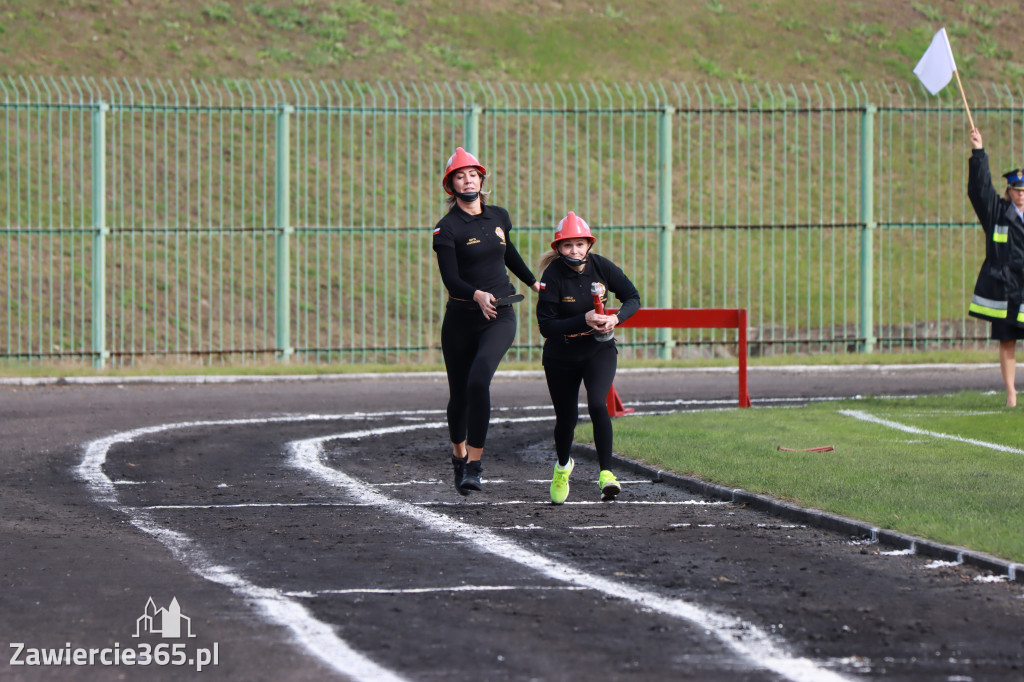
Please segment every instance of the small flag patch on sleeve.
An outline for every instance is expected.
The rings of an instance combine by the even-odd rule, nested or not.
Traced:
[[[439,227],[435,227],[433,231],[433,235],[438,235],[441,230],[442,229],[438,226]]]
[[[539,286],[542,291],[546,289],[546,283],[542,281],[540,283],[539,281]]]

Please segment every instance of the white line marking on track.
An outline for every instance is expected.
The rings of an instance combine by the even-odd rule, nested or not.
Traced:
[[[328,589],[312,591],[294,591],[284,593],[290,596],[304,598],[313,598],[325,595],[370,594],[392,595],[442,593],[471,592],[508,591],[584,591],[590,589],[585,587],[568,585],[542,586],[498,586],[476,585],[463,585],[451,587],[410,588],[362,588],[340,589]]]
[[[429,479],[425,480],[414,480],[398,482],[375,483],[379,487],[403,487],[419,485],[441,485],[445,483],[439,479]]]
[[[370,505],[366,504],[346,502],[287,502],[283,503],[249,503],[227,504],[173,504],[142,506],[129,508],[148,511],[161,510],[202,510],[260,508],[297,508],[320,507],[365,507]]]
[[[233,573],[230,568],[216,563],[191,538],[157,524],[147,513],[117,503],[113,482],[102,471],[109,449],[115,445],[130,442],[143,436],[176,429],[215,426],[232,426],[301,421],[338,420],[339,416],[308,415],[303,417],[294,417],[187,422],[148,427],[120,433],[88,443],[77,472],[91,490],[95,499],[128,516],[132,524],[163,543],[181,563],[198,575],[212,582],[226,586],[244,600],[253,602],[267,619],[290,630],[300,645],[332,668],[357,680],[393,682],[407,682],[404,678],[381,666],[353,649],[335,633],[333,627],[316,619],[305,606],[289,598],[279,590],[258,586]]]
[[[378,487],[401,487],[417,485],[442,485],[447,486],[451,484],[448,480],[443,481],[439,479],[427,479],[423,480],[397,481],[374,483],[372,484]],[[524,481],[517,481],[505,479],[498,479],[484,478],[483,481],[489,485],[500,485],[524,483],[532,484],[545,485],[550,484],[550,478],[540,479],[527,479]],[[619,480],[620,484],[643,484],[652,485],[656,483],[648,479],[639,479],[637,480]]]
[[[795,682],[820,682],[844,680],[848,678],[823,668],[807,658],[794,656],[784,650],[776,640],[758,626],[733,616],[715,612],[684,600],[668,598],[656,593],[585,572],[571,565],[545,557],[485,528],[462,522],[422,507],[387,497],[368,484],[324,464],[324,444],[331,441],[402,432],[418,428],[441,428],[447,426],[443,423],[390,427],[372,431],[319,437],[289,443],[293,465],[343,489],[362,500],[373,503],[392,513],[406,516],[435,530],[473,543],[477,549],[520,564],[556,580],[591,589],[634,603],[644,608],[687,621],[703,629],[740,657],[761,668],[771,670]],[[516,419],[491,421],[521,421]]]
[[[160,540],[178,560],[198,575],[212,582],[223,585],[240,597],[255,604],[268,620],[287,627],[306,648],[331,667],[358,680],[382,680],[388,682],[406,682],[406,680],[354,650],[336,634],[332,626],[316,619],[303,605],[289,599],[279,590],[256,585],[235,574],[230,567],[216,564],[193,540],[182,534],[156,524],[141,514],[131,519],[132,524]]]
[[[860,410],[839,410],[840,414],[864,421],[874,423],[905,432],[928,436],[941,439],[946,439],[978,446],[998,451],[1024,455],[1024,450],[989,442],[966,438],[950,434],[926,430],[875,416]]]
[[[610,524],[606,525],[573,526],[566,527],[571,530],[592,530],[615,529],[637,528],[637,525],[619,525]]]
[[[204,509],[204,510],[258,508],[351,507],[359,507],[372,506],[367,503],[345,502],[332,502],[321,502],[241,503],[233,504],[170,504],[129,507],[121,507],[125,509],[135,509],[149,511],[166,511]],[[527,505],[538,506],[550,506],[552,502],[541,500],[506,500],[493,502],[453,501],[455,502],[441,501],[413,502],[409,503],[423,507],[482,507]],[[618,499],[613,501],[567,501],[562,506],[595,506],[599,505],[640,506],[690,506],[701,503],[690,501],[662,501],[626,500]],[[706,506],[732,504],[729,502],[708,502]],[[376,484],[364,483],[371,486]]]
[[[341,439],[351,440],[418,429],[446,428],[445,421],[350,432],[300,441],[289,444],[293,464],[329,482],[343,486],[369,503],[423,522],[439,531],[473,541],[478,548],[531,568],[548,577],[580,588],[597,590],[652,610],[688,621],[705,630],[741,657],[796,682],[841,681],[849,678],[826,669],[804,657],[794,657],[761,628],[733,616],[717,613],[685,601],[671,598],[591,574],[535,553],[486,529],[459,522],[444,515],[386,497],[369,485],[321,463],[324,442]],[[217,564],[194,540],[179,532],[165,528],[152,519],[150,512],[118,503],[115,483],[104,473],[103,466],[110,448],[147,436],[175,429],[294,422],[336,421],[355,418],[351,415],[321,415],[316,414],[265,418],[180,422],[126,431],[89,442],[76,472],[87,484],[95,500],[125,514],[135,526],[159,540],[184,565],[203,578],[225,586],[243,599],[251,601],[268,620],[288,628],[303,647],[330,667],[359,681],[405,682],[405,679],[352,649],[330,626],[314,618],[310,611],[280,590],[258,586],[235,574],[229,567]],[[546,416],[491,421],[521,422],[551,420]]]

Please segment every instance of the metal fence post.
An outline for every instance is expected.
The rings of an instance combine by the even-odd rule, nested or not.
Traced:
[[[478,155],[479,133],[479,123],[482,112],[482,107],[475,105],[467,111],[465,121],[465,137],[464,148],[472,154]]]
[[[92,323],[91,327],[92,339],[93,365],[95,369],[102,369],[109,354],[106,344],[106,317],[105,294],[106,285],[105,268],[105,254],[107,229],[105,211],[106,180],[105,147],[105,115],[109,108],[108,104],[101,101],[94,106],[92,117],[92,209],[93,224],[92,257]]]
[[[873,105],[867,104],[862,115],[860,161],[861,205],[860,258],[860,321],[861,353],[872,353],[876,342],[873,330],[873,237],[876,226],[873,210],[873,151],[874,119],[878,109]]]
[[[436,362],[437,293],[441,288],[425,230],[437,220],[431,160],[440,145],[459,144],[474,153],[501,158],[501,192],[520,227],[520,250],[527,263],[543,253],[554,202],[564,199],[605,230],[601,244],[620,259],[651,308],[742,306],[750,310],[752,351],[759,355],[898,352],[922,347],[973,348],[985,345],[984,330],[963,312],[961,300],[984,254],[970,203],[960,194],[935,202],[963,173],[953,120],[960,114],[933,97],[923,106],[915,88],[816,87],[682,87],[562,84],[551,87],[447,84],[416,86],[247,81],[138,82],[15,78],[0,78],[0,359],[16,362],[59,359],[99,371],[140,361],[269,362]],[[655,360],[714,350],[734,334],[652,329],[631,338],[637,357]],[[982,90],[990,127],[1020,137],[1020,97],[1003,87]],[[539,356],[537,329],[523,315],[513,353],[520,361]],[[760,172],[753,202],[731,202],[730,186]],[[377,201],[363,202],[362,169]],[[900,188],[912,185],[921,190],[898,200]],[[674,189],[679,184],[679,219],[675,220]],[[676,149],[674,127],[678,115],[681,137]],[[556,175],[532,172],[541,163]],[[387,267],[386,252],[400,265]]]
[[[658,295],[658,307],[665,309],[672,308],[672,258],[674,225],[672,214],[672,117],[675,112],[674,106],[666,105],[659,116],[658,137],[658,194],[659,220],[661,227],[659,238]],[[674,342],[670,329],[658,329],[661,359],[671,359]]]
[[[275,249],[276,279],[275,300],[276,342],[280,359],[286,360],[295,352],[290,343],[290,243],[294,228],[290,225],[290,186],[289,169],[290,159],[289,136],[289,119],[295,109],[290,105],[284,105],[278,109],[276,126],[275,207],[275,228],[276,232]]]

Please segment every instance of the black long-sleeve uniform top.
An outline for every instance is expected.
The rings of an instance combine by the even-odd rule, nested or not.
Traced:
[[[508,212],[500,206],[483,205],[481,214],[472,215],[455,206],[438,222],[433,231],[433,244],[442,280],[450,296],[455,299],[472,300],[475,290],[486,291],[499,298],[514,294],[515,288],[506,272],[506,267],[528,286],[532,286],[537,280],[518,252],[511,238],[512,225]]]
[[[1011,202],[997,193],[993,186],[987,155],[984,149],[974,149],[969,160],[968,195],[985,234],[986,254],[978,275],[969,308],[969,314],[983,319],[1005,321],[1024,326],[1024,223]]]
[[[607,308],[609,292],[614,293],[622,305],[616,313],[621,324],[641,308],[640,296],[635,286],[617,265],[608,259],[591,252],[582,272],[578,272],[559,259],[550,264],[545,270],[541,279],[541,287],[536,310],[540,332],[546,339],[544,350],[545,357],[564,348],[576,354],[585,348],[613,342],[598,342],[590,332],[594,330],[586,323],[585,314],[594,308],[591,284],[595,281],[605,285],[606,292],[602,300]]]

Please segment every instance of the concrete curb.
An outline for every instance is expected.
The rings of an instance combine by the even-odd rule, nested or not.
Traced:
[[[421,372],[266,375],[208,375],[90,376],[6,377],[0,377],[0,385],[17,386],[152,384],[213,384],[368,380],[408,380],[413,379],[436,380],[447,379],[444,371]],[[888,373],[943,370],[948,371],[990,371],[998,368],[998,363],[943,363],[939,364],[910,364],[888,365],[871,364],[853,365],[791,365],[748,368],[748,374],[794,373],[799,374],[817,373],[836,374],[847,372],[860,374],[869,373]],[[619,368],[616,374],[738,374],[738,368],[734,366],[722,367],[664,368]],[[498,370],[494,377],[506,379],[544,378],[543,370]]]
[[[763,495],[751,493],[741,489],[723,486],[655,468],[648,465],[613,454],[613,460],[624,470],[649,478],[654,482],[664,483],[704,497],[733,503],[816,528],[872,540],[880,544],[934,559],[960,563],[1006,576],[1011,582],[1024,582],[1024,565],[965,548],[943,544],[926,539],[876,527],[858,520],[819,510],[804,508]],[[596,450],[590,445],[573,444],[573,452],[596,462]]]

